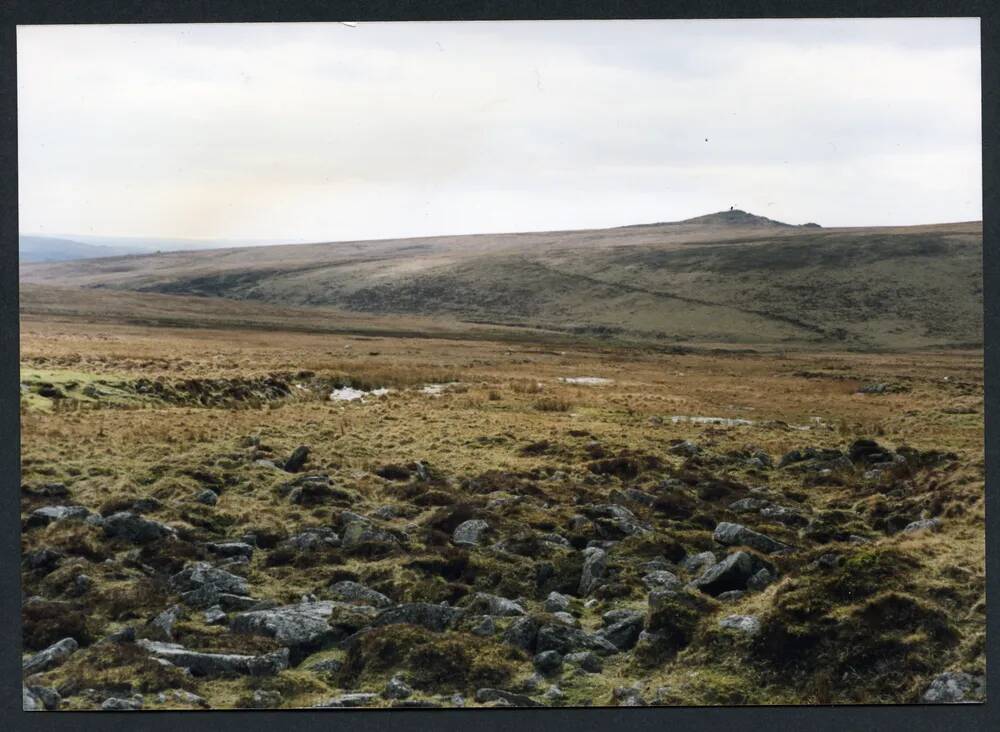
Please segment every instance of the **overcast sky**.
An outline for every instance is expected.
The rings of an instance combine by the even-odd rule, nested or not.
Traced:
[[[882,20],[636,21],[197,25],[20,27],[18,33],[20,230],[35,233],[317,241],[441,234],[599,227],[682,219],[734,206],[791,223],[834,225],[913,224],[981,219],[979,24],[977,19]]]

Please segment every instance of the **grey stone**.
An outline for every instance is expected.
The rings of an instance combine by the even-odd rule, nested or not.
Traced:
[[[248,708],[260,709],[277,708],[282,702],[283,698],[280,692],[273,690],[256,689],[253,692],[249,701]]]
[[[131,512],[123,511],[111,515],[104,520],[103,528],[105,535],[111,538],[121,538],[134,543],[148,543],[175,534],[174,530],[159,522],[148,519]]]
[[[571,627],[579,627],[579,621],[570,613],[566,611],[560,611],[552,613],[553,617]]]
[[[747,497],[731,503],[729,507],[733,512],[740,513],[755,513],[770,505],[769,501],[760,498],[752,497]]]
[[[741,525],[727,522],[720,522],[713,533],[714,540],[721,544],[729,546],[744,545],[765,553],[773,553],[789,549],[789,546]]]
[[[697,554],[685,557],[680,564],[689,574],[696,576],[701,574],[707,569],[717,563],[717,559],[713,553],[709,551],[705,551]]]
[[[643,584],[649,589],[679,589],[684,585],[675,574],[666,570],[656,570],[645,575],[642,579]]]
[[[564,655],[578,651],[589,650],[605,655],[615,654],[620,650],[609,640],[597,634],[591,634],[580,629],[561,624],[550,623],[540,626],[536,640],[536,651],[540,653],[547,650],[555,650]]]
[[[756,616],[744,615],[729,615],[719,621],[719,627],[737,632],[739,634],[750,637],[757,635],[760,631],[760,621]]]
[[[205,505],[214,506],[218,503],[219,496],[216,492],[210,489],[205,489],[196,495],[195,499],[196,501]]]
[[[254,551],[254,547],[248,543],[232,541],[234,542],[207,543],[206,548],[213,553],[223,557],[242,557],[251,558]]]
[[[349,522],[344,530],[342,540],[343,548],[349,551],[367,550],[372,551],[390,551],[400,546],[400,542],[398,538],[388,531],[374,526],[366,520]]]
[[[544,693],[542,697],[552,704],[557,704],[565,700],[566,695],[557,685],[551,685]]]
[[[77,641],[71,637],[67,637],[53,644],[22,662],[23,675],[27,676],[44,671],[64,663],[79,647]]]
[[[53,688],[35,685],[27,688],[36,699],[40,700],[43,706],[46,711],[54,711],[58,709],[61,702],[61,695]]]
[[[334,674],[340,671],[343,666],[343,662],[337,659],[325,659],[309,666],[308,670],[313,672],[323,674]]]
[[[643,628],[644,620],[644,614],[636,611],[626,611],[624,615],[599,631],[597,634],[609,641],[620,651],[626,651],[634,647]]]
[[[561,670],[563,661],[561,654],[554,650],[548,650],[535,655],[533,659],[533,666],[540,672],[544,674],[553,674]]]
[[[931,704],[964,703],[983,701],[985,694],[985,681],[983,677],[979,677],[963,672],[946,672],[936,676],[921,697],[923,703]]]
[[[765,568],[761,568],[750,577],[747,582],[746,590],[758,592],[763,590],[773,582],[775,578],[772,572]]]
[[[942,525],[942,521],[936,517],[931,519],[925,519],[912,522],[902,529],[902,533],[912,533],[927,530],[934,532],[940,531]]]
[[[213,606],[208,608],[203,613],[203,619],[206,624],[213,625],[225,624],[227,620],[227,615],[218,604]]]
[[[735,602],[741,600],[746,594],[746,592],[742,590],[729,590],[718,595],[716,599],[722,602]]]
[[[308,446],[303,445],[296,448],[283,466],[285,471],[291,473],[296,473],[300,471],[308,458],[310,450]]]
[[[492,594],[479,592],[475,594],[470,604],[467,609],[471,612],[493,616],[502,617],[520,616],[525,614],[524,609],[517,603],[511,600]]]
[[[482,616],[481,620],[475,625],[472,628],[470,632],[481,637],[485,637],[493,635],[496,631],[496,625],[492,617],[488,615]]]
[[[748,552],[740,551],[731,554],[722,561],[709,568],[693,582],[694,586],[704,592],[711,595],[717,595],[730,590],[745,590],[748,580],[754,575],[754,562],[752,557]]]
[[[208,707],[208,702],[203,697],[183,689],[174,689],[169,692],[169,698],[166,692],[161,692],[157,697],[158,703],[166,703],[171,696],[175,701],[191,706]]]
[[[452,626],[464,613],[461,609],[427,603],[417,603],[402,604],[380,610],[372,625],[379,626],[401,623],[411,624],[421,626],[433,631],[441,632]]]
[[[641,689],[633,686],[627,687],[617,687],[613,689],[612,696],[619,706],[647,706],[647,701],[641,696]]]
[[[141,697],[137,698],[124,698],[112,697],[105,700],[101,705],[101,709],[105,711],[136,711],[143,709],[143,703]]]
[[[807,518],[793,509],[782,506],[770,506],[761,509],[760,514],[763,518],[790,526],[803,526],[809,523]]]
[[[689,457],[695,456],[701,452],[701,448],[696,444],[687,440],[673,441],[671,445],[667,450],[671,454]]]
[[[536,644],[539,627],[538,622],[533,618],[526,616],[517,619],[509,626],[502,636],[504,642],[527,651],[533,650]]]
[[[583,550],[584,561],[578,591],[581,596],[586,596],[599,586],[607,571],[607,554],[604,550],[594,547]]]
[[[340,538],[334,530],[325,527],[307,529],[282,542],[282,546],[304,552],[316,551],[325,548],[334,548],[340,546],[341,542]]]
[[[550,592],[545,601],[544,606],[545,611],[549,612],[553,612],[567,611],[570,606],[570,599],[568,596],[555,592]]]
[[[253,656],[235,654],[203,653],[189,650],[178,644],[152,641],[143,639],[136,643],[154,657],[183,668],[188,668],[195,676],[210,676],[232,674],[259,676],[273,675],[289,667],[289,648],[283,648],[265,655]]]
[[[394,676],[387,684],[383,692],[383,697],[390,699],[406,699],[412,695],[412,689],[403,679],[398,676]]]
[[[603,669],[603,664],[600,657],[595,653],[591,651],[583,651],[566,654],[563,660],[569,663],[576,664],[585,671],[592,673],[600,673]]]
[[[26,553],[21,563],[30,570],[40,571],[47,574],[54,570],[65,556],[62,552],[46,547]]]
[[[22,710],[26,712],[43,711],[44,707],[42,700],[30,691],[27,686],[22,685]]]
[[[240,604],[232,602],[231,597],[242,597],[251,602],[255,602],[246,597],[249,593],[249,585],[246,579],[222,569],[214,567],[206,562],[195,562],[188,565],[182,570],[170,578],[169,585],[174,591],[182,593],[181,598],[184,603],[193,607],[207,607],[217,604]]]
[[[346,602],[356,602],[371,606],[379,609],[387,607],[393,604],[391,599],[383,594],[356,582],[345,580],[334,583],[329,589],[334,598]]]
[[[36,509],[29,516],[26,522],[26,527],[44,526],[53,522],[69,520],[81,520],[86,518],[92,513],[83,506],[71,506],[61,505],[59,506],[47,506]]]
[[[454,529],[452,540],[454,544],[461,546],[476,546],[481,544],[484,534],[489,531],[489,526],[486,521],[478,519],[471,519],[460,524]]]
[[[147,624],[147,635],[152,638],[159,640],[164,640],[168,641],[173,640],[173,629],[175,624],[183,615],[183,609],[178,605],[174,605],[158,615]]]
[[[338,620],[349,626],[352,632],[369,624],[376,617],[376,610],[370,606],[356,605],[329,601],[306,602],[270,609],[245,612],[235,615],[230,624],[232,632],[262,635],[274,638],[277,642],[294,650],[314,648],[336,638],[338,634],[335,624]]]

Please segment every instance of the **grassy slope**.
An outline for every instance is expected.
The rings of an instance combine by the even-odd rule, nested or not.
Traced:
[[[324,306],[369,313],[444,316],[457,320],[523,325],[664,341],[874,349],[980,344],[982,338],[981,223],[877,229],[816,229],[763,224],[710,222],[651,225],[592,231],[490,235],[219,250],[21,267],[22,281],[38,284],[223,297],[297,306]]]

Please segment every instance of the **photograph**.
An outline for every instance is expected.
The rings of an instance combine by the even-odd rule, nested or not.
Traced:
[[[473,724],[492,708],[715,707],[984,704],[987,661],[982,98],[980,19],[975,17],[816,18],[23,24],[16,27],[18,298],[20,461],[19,605],[23,711],[464,709]]]

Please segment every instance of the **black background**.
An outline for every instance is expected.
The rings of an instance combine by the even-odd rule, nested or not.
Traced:
[[[987,489],[988,700],[987,704],[930,706],[622,708],[548,709],[230,711],[118,713],[26,713],[21,711],[19,541],[19,416],[18,361],[16,25],[90,23],[544,19],[954,16],[981,17],[982,53],[986,427],[987,486],[998,485],[997,413],[1000,364],[997,358],[1000,297],[997,190],[997,145],[998,113],[997,32],[1000,4],[997,0],[904,2],[845,0],[731,2],[686,0],[658,2],[584,0],[576,2],[511,0],[485,2],[374,0],[353,3],[334,0],[45,0],[0,0],[0,665],[0,719],[7,727],[61,730],[108,729],[122,724],[142,731],[201,727],[227,731],[338,728],[348,730],[454,729],[481,732],[503,729],[561,731],[682,729],[721,732],[732,729],[853,731],[858,730],[1000,730],[1000,612],[1000,555],[997,546],[1000,493]]]

